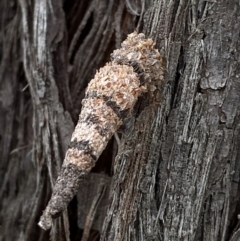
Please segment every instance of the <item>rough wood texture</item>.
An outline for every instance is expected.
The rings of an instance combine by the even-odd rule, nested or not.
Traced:
[[[37,226],[37,221],[48,201],[67,148],[74,125],[72,120],[76,121],[81,108],[80,104],[87,84],[93,75],[96,69],[105,64],[112,50],[118,47],[127,34],[134,30],[134,21],[136,17],[127,12],[124,2],[120,1],[85,1],[67,2],[63,5],[61,1],[4,1],[0,1],[1,13],[0,58],[1,62],[0,95],[0,123],[1,187],[0,204],[1,208],[0,217],[0,240],[49,240],[49,236],[54,240],[69,240],[80,232],[77,226],[69,231],[68,216],[66,211],[63,218],[55,222],[51,233],[43,232]],[[104,171],[111,174],[111,166],[102,166],[100,159],[100,164],[94,171]],[[110,148],[108,156],[104,154],[105,163],[111,163],[113,155]],[[74,203],[69,210],[72,214],[76,211]],[[77,219],[73,214],[70,221],[77,224]],[[116,144],[110,144],[108,148]],[[15,230],[13,233],[8,230]]]
[[[232,240],[236,240],[238,230],[239,196],[239,112],[240,101],[239,70],[239,21],[240,1],[167,1],[157,0],[145,16],[145,33],[157,40],[157,46],[165,56],[167,60],[167,70],[166,83],[160,108],[153,103],[150,107],[146,108],[135,123],[135,127],[129,138],[123,138],[119,152],[115,162],[115,174],[111,192],[111,201],[105,221],[101,240],[193,240]]]
[[[239,115],[240,91],[239,54],[240,8],[238,0],[225,1],[181,0],[165,0],[147,1],[141,0],[113,1],[96,0],[84,1],[49,1],[1,0],[0,5],[0,127],[0,177],[0,240],[50,240],[81,240],[83,232],[84,239],[95,240],[102,233],[102,240],[162,240],[166,241],[185,240],[237,241],[240,236],[239,221],[236,216],[240,213],[239,196]],[[122,137],[117,157],[114,166],[114,174],[110,194],[110,202],[102,232],[91,218],[100,215],[100,220],[104,219],[101,205],[96,200],[101,197],[102,184],[95,175],[92,181],[80,188],[78,196],[82,196],[81,203],[74,200],[69,209],[69,225],[66,213],[63,219],[56,220],[52,233],[42,232],[37,226],[37,222],[50,196],[51,188],[56,178],[80,110],[85,88],[97,69],[105,64],[113,50],[117,48],[128,33],[133,32],[136,27],[155,40],[158,48],[167,61],[166,65],[167,69],[164,88],[158,94],[142,100],[135,111],[136,120],[131,120],[131,125]],[[111,163],[116,151],[116,144],[112,140],[93,171],[112,174]],[[77,206],[84,208],[87,202],[84,218],[77,212]],[[97,186],[92,189],[93,181]],[[140,20],[144,20],[143,27]]]

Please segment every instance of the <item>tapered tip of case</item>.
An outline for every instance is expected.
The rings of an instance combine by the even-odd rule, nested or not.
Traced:
[[[38,226],[44,230],[47,230],[51,228],[52,224],[52,220],[51,216],[45,215],[43,214],[40,219],[39,224],[38,222]]]

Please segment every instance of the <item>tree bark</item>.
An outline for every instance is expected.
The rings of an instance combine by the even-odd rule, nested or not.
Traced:
[[[238,0],[224,1],[183,0],[171,1],[158,0],[154,1],[135,0],[119,1],[110,0],[72,1],[9,1],[3,0],[0,4],[2,10],[0,44],[0,146],[0,175],[1,179],[0,192],[0,240],[94,240],[166,240],[188,240],[235,241],[240,240],[239,221],[239,152],[240,88],[239,57],[240,6]],[[115,139],[111,140],[92,172],[80,186],[78,194],[61,217],[55,220],[51,232],[44,232],[36,225],[48,201],[80,111],[85,88],[97,69],[105,64],[113,50],[120,47],[120,43],[135,29],[141,31],[156,42],[156,47],[166,61],[165,79],[161,89],[156,90],[154,96],[140,99],[136,106],[130,126],[120,135],[119,145]]]

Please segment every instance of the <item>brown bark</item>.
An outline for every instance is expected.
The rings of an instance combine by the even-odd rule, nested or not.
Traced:
[[[0,5],[1,10],[0,61],[0,175],[1,179],[0,192],[0,240],[55,240],[81,240],[83,233],[83,240],[98,240],[101,233],[101,240],[193,240],[223,240],[236,241],[240,239],[239,222],[236,216],[240,213],[239,198],[239,125],[240,89],[239,56],[240,6],[238,0],[224,1],[181,0],[173,1],[115,1],[111,0],[71,1],[11,1],[1,0]],[[128,33],[132,32],[136,28],[154,39],[157,47],[166,60],[165,84],[156,96],[147,99],[142,98],[138,103],[130,126],[121,137],[118,148],[115,140],[111,141],[92,172],[81,185],[77,196],[63,215],[55,221],[51,232],[45,232],[36,226],[40,216],[49,199],[74,127],[80,111],[85,88],[97,69],[107,61],[113,49],[118,48]]]

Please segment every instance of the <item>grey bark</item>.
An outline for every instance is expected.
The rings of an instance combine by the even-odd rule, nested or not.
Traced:
[[[0,240],[96,240],[101,234],[101,240],[190,240],[222,240],[235,241],[240,240],[239,221],[237,216],[240,212],[239,199],[239,125],[240,87],[239,56],[240,6],[238,0],[224,1],[181,0],[177,1],[108,1],[100,0],[68,2],[63,3],[59,1],[11,1],[2,0],[0,4],[2,14],[0,18],[1,27],[0,44],[0,175],[1,179],[0,192]],[[128,134],[121,135],[121,141],[116,155],[117,145],[113,139],[100,159],[93,173],[82,183],[77,196],[63,215],[55,221],[51,232],[44,232],[37,227],[37,222],[49,198],[80,110],[85,87],[97,69],[107,61],[112,50],[119,47],[123,39],[136,28],[154,39],[157,47],[166,60],[165,82],[160,92],[147,100],[139,100],[131,127],[127,129]]]

